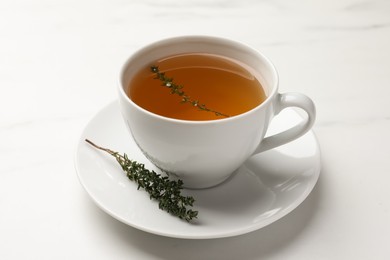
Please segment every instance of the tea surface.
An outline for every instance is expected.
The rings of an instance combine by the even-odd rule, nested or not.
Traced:
[[[172,78],[174,83],[183,86],[182,90],[188,96],[212,110],[231,116],[237,115],[250,110],[262,103],[266,98],[263,88],[257,78],[246,68],[237,61],[220,56],[202,53],[186,53],[161,59],[139,71],[134,77],[130,83],[127,92],[128,96],[139,106],[153,113],[167,117],[185,120],[212,120],[226,118],[223,116],[219,116],[212,112],[204,111],[201,110],[191,104],[182,102],[182,97],[176,94],[172,94],[169,88],[163,85],[161,81],[155,78],[156,74],[151,71],[150,66],[158,66],[159,71],[165,74],[166,77]]]

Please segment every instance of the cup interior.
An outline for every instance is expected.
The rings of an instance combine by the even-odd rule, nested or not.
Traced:
[[[125,63],[120,73],[120,90],[121,94],[125,95],[130,102],[133,102],[126,96],[126,90],[131,80],[139,70],[148,66],[155,61],[168,56],[184,53],[198,52],[203,53],[207,53],[224,56],[238,61],[245,65],[261,83],[267,97],[266,102],[273,94],[277,92],[278,78],[276,70],[272,63],[261,53],[244,44],[230,40],[221,38],[206,36],[184,36],[182,37],[170,38],[153,43],[141,49],[132,55]]]

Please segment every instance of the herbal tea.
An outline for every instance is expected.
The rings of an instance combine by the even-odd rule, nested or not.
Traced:
[[[211,120],[220,119],[241,114],[252,109],[262,103],[267,98],[260,83],[250,70],[237,61],[221,56],[202,53],[188,53],[167,57],[159,60],[138,72],[129,84],[127,95],[139,106],[153,113],[167,117],[185,120]]]

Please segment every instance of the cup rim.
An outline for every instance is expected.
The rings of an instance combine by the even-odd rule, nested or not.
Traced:
[[[124,63],[122,63],[118,79],[117,85],[119,88],[120,95],[128,102],[137,109],[151,117],[170,122],[186,124],[212,124],[233,121],[248,116],[268,105],[278,91],[279,79],[276,68],[269,58],[256,49],[240,41],[234,40],[228,38],[203,35],[185,35],[183,36],[179,36],[164,38],[160,40],[149,43],[138,49],[126,58]],[[145,49],[163,43],[173,41],[186,40],[184,39],[201,40],[213,40],[222,41],[238,45],[254,52],[267,64],[274,80],[271,91],[263,102],[255,107],[243,113],[225,118],[206,120],[191,120],[171,118],[154,113],[143,108],[130,99],[125,91],[122,83],[122,79],[130,62],[133,57]]]

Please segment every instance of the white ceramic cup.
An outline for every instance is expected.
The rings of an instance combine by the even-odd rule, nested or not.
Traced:
[[[136,143],[148,159],[160,169],[182,180],[186,188],[205,188],[214,186],[224,181],[251,156],[294,140],[307,132],[313,125],[315,118],[315,106],[311,99],[300,93],[278,93],[278,76],[275,67],[263,54],[241,43],[226,39],[206,36],[184,36],[162,40],[151,44],[135,52],[125,63],[120,71],[119,86],[119,98],[122,115]],[[232,58],[241,62],[253,69],[255,75],[261,83],[267,96],[266,101],[249,111],[239,115],[218,120],[200,121],[181,120],[164,117],[145,110],[136,104],[125,94],[133,75],[141,69],[149,68],[152,63],[158,59],[172,55],[190,52],[210,53]],[[269,124],[273,117],[286,107],[297,107],[303,109],[308,115],[302,122],[281,133],[264,138]]]

